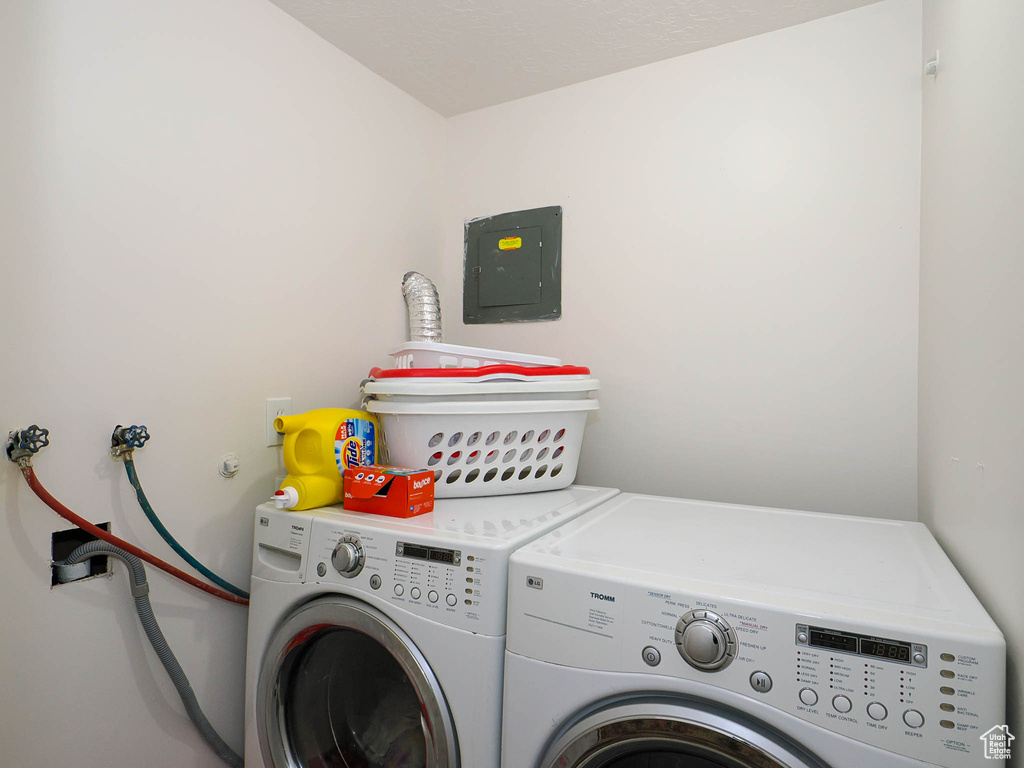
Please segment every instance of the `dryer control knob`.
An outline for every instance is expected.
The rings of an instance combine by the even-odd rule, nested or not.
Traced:
[[[695,668],[705,671],[716,671],[723,669],[731,663],[736,653],[737,641],[734,630],[722,617],[712,611],[701,610],[689,612],[680,619],[676,626],[675,639],[678,651],[685,661]]]
[[[332,563],[336,570],[344,577],[351,578],[357,575],[362,569],[365,559],[362,545],[357,536],[347,535],[340,539],[332,554]]]

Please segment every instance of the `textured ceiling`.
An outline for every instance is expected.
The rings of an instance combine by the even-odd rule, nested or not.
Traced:
[[[869,4],[878,0],[272,0],[275,4],[346,53],[442,115],[454,115],[816,19]]]

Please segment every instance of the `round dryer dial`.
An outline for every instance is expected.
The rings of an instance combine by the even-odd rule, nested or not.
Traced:
[[[356,535],[346,535],[341,538],[335,548],[332,555],[332,564],[341,575],[347,578],[355,577],[362,569],[365,561],[365,556],[361,542]]]
[[[735,656],[738,645],[735,632],[725,619],[714,612],[700,609],[691,611],[680,618],[676,625],[675,640],[679,653],[685,661],[695,668],[705,671],[718,671],[728,666]]]

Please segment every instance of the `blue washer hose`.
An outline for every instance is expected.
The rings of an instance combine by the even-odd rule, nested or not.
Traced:
[[[148,501],[140,483],[133,460],[130,455],[126,455],[123,461],[128,478],[135,490],[139,505],[152,525],[168,545],[193,568],[208,579],[224,589],[240,597],[248,599],[249,593],[231,584],[218,576],[200,563],[181,545],[174,538],[162,523]]]

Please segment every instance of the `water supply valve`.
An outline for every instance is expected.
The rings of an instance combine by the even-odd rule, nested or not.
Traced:
[[[125,454],[130,454],[134,449],[142,447],[151,438],[145,425],[134,425],[126,427],[117,424],[111,436],[111,456],[115,461]]]
[[[14,430],[10,432],[5,444],[5,449],[7,456],[10,461],[18,463],[29,460],[31,456],[49,444],[48,436],[49,430],[34,424],[29,427],[21,430]]]

